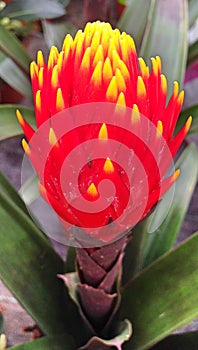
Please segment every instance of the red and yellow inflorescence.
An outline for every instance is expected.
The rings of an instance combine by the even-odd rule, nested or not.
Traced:
[[[134,42],[130,35],[112,28],[110,24],[97,21],[93,23],[87,23],[84,31],[79,30],[74,39],[68,34],[65,39],[60,53],[54,45],[50,50],[48,62],[44,60],[42,52],[38,51],[37,63],[32,61],[30,70],[31,76],[35,107],[37,128],[57,113],[72,106],[95,102],[106,102],[128,107],[135,111],[134,117],[137,121],[140,115],[147,117],[157,128],[157,137],[164,137],[173,157],[191,126],[191,116],[177,135],[173,137],[174,129],[182,106],[184,95],[183,91],[179,92],[178,82],[174,82],[173,92],[168,104],[166,103],[167,95],[167,81],[161,70],[161,61],[159,56],[151,58],[152,65],[151,72],[142,57],[138,59]],[[51,185],[54,176],[50,176],[46,182],[42,184],[42,194],[45,193],[56,211],[62,217],[79,226],[84,225],[86,220],[91,220],[91,224],[96,224],[97,220],[92,220],[90,215],[76,218],[72,219],[71,209],[61,192]],[[83,187],[88,198],[97,198],[99,194],[97,187],[101,177],[106,175],[109,179],[118,180],[118,169],[108,156],[100,165],[101,173],[97,174],[97,181],[94,170],[92,174],[89,166]],[[152,195],[159,186],[160,180],[155,181],[155,168],[152,173],[149,167],[148,174],[151,198],[148,202],[147,209],[144,214],[156,203],[159,198]],[[98,220],[98,224],[106,225],[110,219],[115,219],[118,214],[112,204],[111,209],[107,208],[104,217]],[[26,122],[18,111],[18,119],[29,142],[35,132]],[[112,132],[107,125],[101,124],[92,137],[107,138]],[[49,129],[49,141],[52,145],[57,143],[56,136],[53,129]],[[24,139],[23,144],[26,153],[31,157],[31,149]],[[170,179],[168,188],[178,177],[179,170]],[[122,196],[119,204],[115,205],[120,208],[119,212],[123,211]],[[123,195],[124,199],[127,185]]]

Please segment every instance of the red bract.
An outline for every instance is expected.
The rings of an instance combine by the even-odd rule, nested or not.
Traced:
[[[170,164],[169,160],[163,158],[158,161],[165,143],[173,157],[189,129],[191,122],[191,116],[177,135],[173,137],[174,128],[183,103],[184,91],[179,92],[178,82],[174,82],[173,94],[166,105],[167,91],[167,83],[166,78],[161,72],[161,61],[159,57],[151,58],[152,64],[151,72],[142,58],[138,59],[133,39],[125,33],[121,33],[118,29],[113,30],[108,23],[88,23],[83,31],[79,30],[73,40],[70,34],[66,36],[62,49],[59,53],[56,47],[52,47],[47,64],[39,50],[37,61],[31,64],[31,73],[36,115],[36,120],[38,129],[46,125],[48,143],[50,148],[45,155],[44,169],[40,171],[39,167],[43,168],[42,146],[37,138],[37,150],[31,146],[31,140],[35,133],[18,112],[19,121],[30,144],[23,141],[24,148],[34,165],[39,175],[41,183],[40,187],[41,193],[50,203],[62,220],[83,228],[104,226],[120,217],[126,210],[130,195],[133,194],[134,198],[132,202],[135,210],[140,206],[145,195],[145,187],[147,198],[138,220],[145,216],[162,195],[178,177],[179,170],[164,181],[164,176]],[[79,168],[78,187],[80,195],[90,203],[96,203],[100,198],[99,184],[102,180],[107,179],[114,183],[116,188],[115,195],[108,206],[95,212],[88,212],[75,206],[75,201],[69,201],[62,188],[61,178],[60,174],[65,160],[74,148],[84,143],[96,139],[100,142],[98,148],[104,149],[104,142],[108,150],[108,142],[115,140],[133,151],[145,170],[147,184],[141,192],[141,188],[138,184],[144,181],[142,173],[138,170],[133,178],[133,187],[130,181],[130,168],[125,169],[113,158],[111,150],[104,158],[104,154],[96,160],[89,156],[83,167]],[[75,127],[63,135],[59,133],[57,125],[53,126],[53,117],[59,112],[67,110],[71,107],[95,102],[111,104],[110,111],[115,110],[115,117],[123,118],[125,123],[123,128],[118,122],[113,123],[106,121],[84,123],[84,117],[82,112],[82,124]],[[154,127],[150,136],[150,143],[143,143],[148,136],[148,130],[136,131],[145,127],[144,118]],[[59,127],[65,128],[68,118],[59,120]],[[132,187],[136,189],[132,192]],[[75,193],[75,184],[73,188]]]

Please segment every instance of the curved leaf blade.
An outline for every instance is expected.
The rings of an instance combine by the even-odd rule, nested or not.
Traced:
[[[16,204],[16,197],[12,202],[12,195],[7,195],[5,191],[0,191],[0,216],[1,220],[0,235],[0,277],[35,321],[46,335],[63,333],[67,330],[75,335],[76,327],[79,327],[79,342],[85,339],[87,334],[79,315],[77,309],[69,297],[67,291],[62,282],[58,279],[57,274],[64,272],[64,263],[54,250],[45,236],[36,226],[30,218]],[[9,194],[14,190],[10,191],[8,189]]]
[[[27,98],[32,99],[32,91],[30,81],[28,77],[16,64],[16,63],[9,58],[6,58],[0,51],[0,77],[9,85],[13,88],[18,91],[24,96],[29,97]],[[1,56],[3,55],[4,57]]]
[[[59,17],[65,14],[65,10],[63,5],[58,1],[54,0],[41,0],[38,2],[33,1],[35,0],[14,0],[7,4],[7,6],[1,11],[0,16],[1,18],[5,17],[9,17],[11,19],[15,19],[25,21],[31,21],[44,18],[54,18]]]
[[[0,25],[0,51],[2,51],[5,55],[13,60],[16,64],[21,69],[28,74],[29,74],[29,67],[31,60],[30,56],[28,54],[14,34],[9,31],[4,27]]]
[[[77,30],[74,26],[66,21],[67,20],[55,22],[51,22],[44,20],[42,20],[42,24],[44,37],[47,44],[49,48],[53,45],[54,45],[60,50],[62,46],[63,41],[65,37],[68,33],[74,36]]]
[[[77,348],[76,347],[73,340],[70,335],[65,334],[63,335],[47,336],[36,340],[25,343],[15,346],[8,348],[11,350],[47,350],[51,349],[56,350],[74,350]]]
[[[190,0],[189,3],[189,26],[190,28],[198,17],[198,4],[197,0]]]
[[[174,331],[198,317],[198,273],[197,275],[198,267],[198,232],[176,249],[165,255],[157,260],[132,281],[130,285],[123,292],[120,313],[121,319],[126,317],[133,323],[133,336],[129,342],[125,344],[125,349],[141,350],[145,350],[158,342]]]
[[[163,197],[149,221],[148,232],[145,236],[145,239],[143,251],[143,266],[145,267],[172,248],[179,232],[184,219],[192,196],[197,182],[198,174],[198,163],[196,163],[194,159],[198,159],[198,151],[195,144],[190,144],[184,151],[176,163],[176,167],[181,169],[180,175],[175,185],[174,196],[172,199],[172,189],[169,190]],[[168,214],[163,221],[163,217],[167,203],[169,203],[172,201]]]
[[[163,71],[167,78],[170,87],[175,79],[181,83],[182,85],[183,81],[187,57],[187,36],[188,22],[187,1],[185,0],[166,1],[162,0],[157,0],[153,13],[152,20],[148,22],[143,41],[140,53],[146,60],[149,64],[150,57],[158,55],[162,58]]]
[[[149,12],[151,16],[151,14],[154,9],[154,7],[156,0],[147,0],[145,3],[145,0],[139,0],[138,2],[135,0],[131,0],[127,6],[123,14],[117,24],[118,28],[122,31],[126,31],[128,33],[134,38],[137,47],[139,50],[142,40],[143,36],[147,22]]]
[[[16,110],[19,109],[22,114],[23,115],[25,120],[34,128],[36,127],[35,117],[34,112],[32,109],[18,105],[17,105],[4,104],[0,105],[0,141],[1,141],[5,139],[23,134],[23,131],[20,126],[16,117]]]
[[[197,350],[198,340],[198,332],[188,332],[190,333],[179,334],[173,335],[168,337],[152,348],[151,350],[165,350],[169,349],[180,350]]]
[[[85,346],[82,347],[78,350],[91,350],[96,349],[100,350],[101,349],[105,350],[114,347],[118,349],[116,350],[122,350],[122,344],[128,341],[130,338],[132,334],[132,328],[131,324],[129,320],[126,319],[122,322],[121,322],[117,331],[117,335],[113,338],[108,340],[100,338],[96,336],[92,337]]]
[[[194,134],[198,133],[198,104],[196,104],[186,109],[181,112],[178,120],[176,126],[175,132],[177,133],[184,125],[190,115],[192,115],[193,119],[192,120],[192,124],[188,134],[187,133],[187,137],[193,134]]]

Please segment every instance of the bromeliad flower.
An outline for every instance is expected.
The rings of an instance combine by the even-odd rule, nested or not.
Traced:
[[[36,133],[22,117],[19,111],[17,113],[19,121],[30,144],[23,140],[24,149],[37,170],[41,182],[40,191],[42,195],[51,205],[64,223],[88,229],[107,226],[124,215],[125,225],[121,224],[118,234],[136,223],[143,218],[158,201],[161,196],[173,183],[179,175],[179,169],[169,177],[164,178],[171,161],[188,131],[191,123],[191,116],[177,135],[173,136],[174,128],[183,103],[184,91],[179,92],[178,82],[174,82],[173,93],[167,105],[167,78],[161,72],[161,62],[160,57],[151,58],[152,66],[151,72],[142,57],[138,59],[133,39],[125,33],[121,33],[118,29],[113,30],[109,24],[98,22],[88,23],[83,31],[79,30],[73,40],[70,34],[66,36],[60,53],[56,47],[52,47],[46,64],[41,51],[38,52],[37,63],[31,62],[31,75],[35,106],[37,129],[42,131]],[[105,196],[101,195],[100,184],[105,180],[114,184],[116,191]],[[65,162],[72,150],[79,148],[66,168]],[[117,235],[115,233],[101,239],[108,241]],[[95,210],[87,210],[84,204],[88,202]],[[78,205],[79,196],[84,199],[82,206]],[[87,141],[96,141],[86,149]],[[96,108],[93,114],[93,103],[98,104]],[[81,157],[86,160],[84,164],[80,164]],[[64,177],[62,173],[62,167],[65,167]],[[78,173],[78,177],[74,179],[74,173]],[[117,142],[115,151],[113,141]],[[75,111],[70,113],[71,107]],[[94,149],[98,152],[96,157]],[[56,120],[54,116],[60,116]],[[133,217],[131,222],[129,217]]]

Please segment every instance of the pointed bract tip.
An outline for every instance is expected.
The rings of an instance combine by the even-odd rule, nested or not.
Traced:
[[[39,50],[37,54],[37,62],[39,67],[43,67],[44,65],[44,59],[43,54],[41,50]]]
[[[100,140],[108,140],[108,134],[107,127],[105,123],[103,123],[100,129],[98,137]]]
[[[24,120],[20,111],[17,109],[16,111],[16,115],[19,123],[23,128],[24,125]]]
[[[167,80],[165,75],[163,74],[161,74],[161,85],[162,91],[164,94],[165,96],[167,93]]]
[[[180,174],[181,170],[179,169],[177,169],[172,176],[171,180],[173,181],[171,182],[175,182],[178,178]]]
[[[184,90],[183,90],[179,93],[178,100],[177,101],[179,105],[182,105],[184,100]]]
[[[87,194],[88,194],[93,197],[93,198],[98,196],[98,192],[96,187],[94,183],[92,182],[90,186],[89,186],[87,190]]]
[[[161,137],[163,133],[163,123],[159,120],[157,123],[157,130],[156,135],[157,137]]]
[[[113,76],[110,82],[106,92],[106,96],[107,100],[109,100],[111,102],[115,102],[117,99],[118,94],[118,90],[116,76]]]
[[[146,95],[146,88],[142,77],[140,76],[138,76],[137,85],[137,96],[141,98],[145,97]]]
[[[131,120],[132,124],[133,124],[140,121],[140,116],[139,109],[137,105],[138,104],[134,104],[132,110]]]
[[[114,168],[113,164],[110,159],[111,158],[107,157],[106,161],[105,161],[103,169],[106,174],[110,174],[114,172]]]
[[[52,146],[58,145],[57,144],[58,141],[56,135],[53,129],[54,128],[50,128],[49,135],[49,144]]]
[[[174,81],[173,86],[173,93],[174,97],[177,97],[178,95],[179,89],[179,85],[177,81]]]
[[[192,122],[192,116],[189,116],[186,122],[185,126],[185,130],[186,134],[187,134],[191,126]]]
[[[29,155],[31,154],[31,151],[29,146],[25,139],[22,139],[22,146],[26,154]]]

